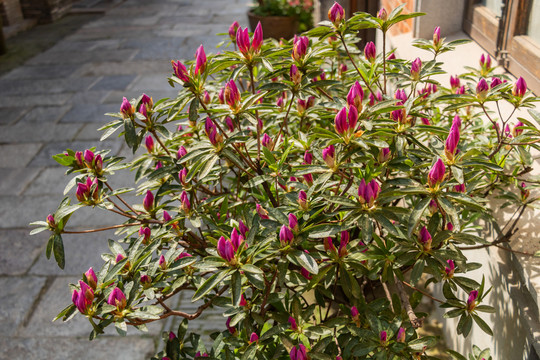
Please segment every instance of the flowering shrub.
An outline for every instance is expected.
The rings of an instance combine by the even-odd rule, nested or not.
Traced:
[[[55,211],[33,231],[51,230],[46,252],[64,267],[63,236],[72,213],[86,206],[123,215],[125,223],[84,232],[117,229],[118,241],[109,240],[110,251],[100,271],[88,270],[73,288],[72,302],[57,316],[65,320],[77,313],[90,319],[93,339],[113,324],[122,335],[130,325],[144,331],[146,324],[173,316],[184,318],[178,330],[165,336],[166,347],[154,358],[174,360],[201,357],[224,359],[422,359],[437,339],[416,334],[424,315],[414,311],[429,284],[442,283],[444,299],[436,299],[449,317],[460,317],[457,332],[466,337],[474,325],[491,335],[492,330],[477,314],[497,311],[481,302],[490,290],[466,275],[482,265],[467,260],[466,249],[501,245],[513,235],[515,221],[492,242],[479,236],[480,224],[495,223],[485,197],[494,193],[522,211],[533,203],[525,176],[532,168],[531,148],[538,149],[539,133],[533,121],[496,111],[503,102],[514,108],[532,108],[535,101],[521,78],[513,85],[503,76],[494,76],[490,58],[481,57],[480,68],[458,76],[451,75],[449,85],[435,81],[433,76],[443,74],[436,57],[464,41],[446,42],[435,28],[433,40],[418,40],[415,45],[430,52],[432,60],[401,60],[368,42],[362,54],[354,47],[356,31],[362,28],[376,28],[385,35],[391,26],[421,13],[401,14],[401,6],[388,14],[383,8],[377,18],[361,12],[346,20],[343,9],[336,4],[328,11],[330,20],[289,42],[263,41],[261,26],[252,35],[238,26],[229,33],[238,50],[207,56],[202,45],[191,62],[172,61],[171,85],[180,88],[177,98],[155,101],[147,95],[123,101],[113,121],[103,127],[103,140],[117,131],[134,153],[141,150],[131,161],[94,149],[69,150],[54,157],[73,178],[68,188],[75,187],[76,205],[67,196]],[[213,307],[222,309],[224,330],[213,334],[214,346],[207,349],[199,335],[187,333],[189,322]],[[138,188],[113,189],[110,182],[115,170],[128,167],[134,171]],[[169,300],[187,291],[201,304],[193,314],[174,307]],[[124,193],[137,194],[142,202],[133,205],[124,200]],[[540,121],[540,114],[532,109],[528,112],[534,121]],[[475,356],[487,353],[475,348]]]

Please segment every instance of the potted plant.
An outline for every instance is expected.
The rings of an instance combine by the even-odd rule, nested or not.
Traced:
[[[280,39],[281,38],[290,39],[296,34],[312,28],[313,24],[312,16],[313,4],[313,0],[258,0],[257,5],[252,8],[247,12],[251,30],[254,31],[257,24],[261,23],[266,38]]]
[[[145,93],[136,99],[124,99],[112,122],[103,127],[104,139],[117,132],[134,153],[140,148],[146,149],[129,161],[95,149],[73,149],[54,157],[69,170],[71,194],[32,232],[51,231],[45,254],[64,266],[63,236],[114,229],[118,232],[100,269],[89,269],[72,288],[73,298],[57,318],[84,316],[89,320],[92,340],[113,325],[122,336],[132,327],[143,331],[148,323],[174,317],[183,319],[178,329],[163,336],[166,346],[152,359],[161,360],[196,359],[426,359],[437,338],[418,334],[424,315],[415,310],[422,297],[430,292],[420,284],[442,283],[443,295],[438,301],[448,317],[460,317],[456,332],[466,337],[474,326],[493,334],[480,315],[500,310],[484,304],[489,285],[472,279],[467,271],[483,266],[466,257],[469,248],[500,246],[514,234],[515,221],[491,243],[478,235],[479,220],[496,223],[485,197],[495,192],[522,211],[537,201],[529,192],[536,185],[525,178],[532,165],[531,149],[538,149],[540,132],[531,120],[490,112],[487,106],[504,102],[516,108],[532,108],[538,99],[528,92],[524,79],[512,83],[494,75],[491,65],[484,58],[479,68],[451,79],[449,87],[432,79],[442,72],[437,56],[452,49],[463,41],[446,42],[437,28],[432,40],[417,41],[416,45],[430,52],[429,61],[397,59],[369,42],[361,55],[352,50],[357,29],[369,27],[381,30],[383,38],[390,27],[419,13],[401,14],[401,7],[377,17],[362,13],[345,20],[344,10],[336,4],[329,12],[330,20],[290,42],[264,41],[259,30],[250,38],[247,30],[237,29],[241,45],[207,57],[202,44],[192,62],[173,61],[170,84],[180,88],[177,98],[155,101]],[[106,228],[72,231],[68,226],[70,218],[83,206],[118,214],[126,220]],[[223,312],[223,327],[212,334],[213,346],[208,348],[199,334],[188,333],[189,323],[213,307]],[[130,167],[139,186],[119,189],[114,187],[115,170]],[[200,304],[194,312],[174,307],[171,300],[187,291]],[[489,351],[476,349],[471,357],[489,359]],[[129,202],[124,194],[138,195],[139,201]],[[530,109],[529,116],[538,122],[540,114]]]

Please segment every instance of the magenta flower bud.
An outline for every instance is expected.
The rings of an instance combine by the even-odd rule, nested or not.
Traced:
[[[519,78],[515,84],[512,92],[514,96],[523,97],[525,94],[527,90],[527,86],[525,80],[521,77],[519,77]]]
[[[459,142],[460,138],[460,129],[456,122],[454,123],[451,128],[448,136],[445,143],[445,154],[446,158],[450,161],[453,161],[456,154],[457,146]]]
[[[430,119],[425,118],[421,118],[421,121],[423,125],[429,125],[427,126],[431,125],[431,124],[429,120]]]
[[[443,162],[439,157],[438,160],[437,160],[428,174],[428,183],[430,187],[434,187],[441,183],[443,181],[445,174],[445,166]]]
[[[280,241],[283,246],[288,245],[294,238],[293,232],[292,231],[288,226],[284,225],[282,225],[282,226],[279,233],[279,237]]]
[[[441,39],[440,38],[440,27],[438,26],[436,27],[435,27],[433,35],[433,43],[435,47],[438,47],[440,44]]]
[[[290,213],[288,216],[289,223],[289,227],[295,232],[299,231],[298,230],[298,220],[296,216],[294,214]]]
[[[302,79],[302,73],[300,72],[295,64],[293,64],[290,69],[289,74],[291,80],[295,86],[298,86],[300,83]]]
[[[520,121],[518,121],[515,125],[512,130],[514,137],[520,136],[523,132],[523,128],[525,125]]]
[[[466,90],[465,92],[465,86],[463,85],[458,89],[457,89],[455,93],[458,94],[465,94]]]
[[[218,100],[220,104],[224,104],[225,102],[224,94],[225,90],[225,88],[221,88],[221,89],[218,93]]]
[[[340,244],[338,249],[338,253],[339,257],[343,257],[347,255],[348,253],[346,248],[349,241],[349,233],[346,231],[342,231],[341,234]]]
[[[480,64],[481,68],[487,70],[488,72],[491,68],[491,58],[489,54],[488,53],[487,57],[483,54],[482,53],[480,60]]]
[[[75,154],[75,158],[76,162],[79,167],[83,167],[84,166],[83,153],[81,151],[77,151]]]
[[[178,176],[180,181],[182,185],[186,185],[187,183],[187,179],[188,169],[184,167],[179,173]]]
[[[258,53],[260,51],[263,41],[263,33],[262,26],[260,22],[258,22],[258,23],[253,34],[253,40],[252,38],[251,48],[254,53]]]
[[[302,116],[304,113],[307,107],[307,103],[306,100],[300,99],[298,99],[297,102],[297,110],[300,116]]]
[[[85,183],[77,183],[76,193],[76,197],[80,202],[84,202],[87,201],[87,197],[88,195],[89,189],[87,188]]]
[[[501,79],[497,77],[493,77],[490,84],[490,88],[492,89],[501,84],[502,84],[502,83]]]
[[[234,228],[231,234],[231,242],[233,246],[234,252],[236,252],[244,240],[243,236],[238,234],[238,232],[236,228]]]
[[[239,223],[239,230],[241,234],[245,239],[248,232],[249,232],[249,228],[244,224],[242,220],[240,220]]]
[[[307,149],[304,154],[304,164],[312,164],[313,156]]]
[[[51,229],[54,229],[56,226],[55,220],[53,215],[51,214],[49,214],[46,219],[46,221],[48,225]]]
[[[381,345],[385,346],[387,343],[387,332],[383,330],[383,331],[380,332],[380,339]]]
[[[154,205],[154,197],[151,191],[149,190],[148,190],[143,200],[143,206],[146,211],[149,212],[153,209]]]
[[[236,36],[238,28],[240,27],[238,22],[236,21],[235,20],[229,28],[228,33],[230,38],[232,42],[236,42]]]
[[[334,168],[335,164],[335,148],[333,145],[329,145],[329,146],[323,149],[322,151],[322,155],[323,159],[328,166],[328,167],[333,168]]]
[[[225,119],[225,124],[229,132],[233,132],[234,130],[234,126],[232,118],[231,119],[228,115]]]
[[[153,139],[151,135],[148,135],[145,139],[145,146],[150,154],[151,153],[152,153],[154,149],[154,143]]]
[[[143,275],[141,275],[140,280],[141,284],[146,285],[147,285],[151,284],[152,280],[150,276],[145,274]]]
[[[378,158],[378,162],[381,163],[387,162],[390,158],[391,157],[391,153],[390,148],[381,148],[379,151]]]
[[[376,57],[376,48],[374,43],[370,41],[370,42],[367,43],[364,48],[364,54],[367,60],[372,63],[375,61]]]
[[[484,100],[487,92],[489,90],[489,86],[484,78],[482,78],[478,83],[476,89],[477,96],[480,100]]]
[[[239,50],[246,58],[249,53],[250,46],[249,33],[248,28],[243,29],[239,27],[236,33],[236,42]]]
[[[298,196],[298,202],[300,206],[303,210],[307,210],[308,208],[307,194],[306,193],[304,190],[300,190]]]
[[[399,343],[404,343],[406,337],[405,328],[401,327],[400,327],[397,334],[397,339],[395,340]]]
[[[450,85],[452,89],[454,91],[460,87],[460,80],[458,76],[456,74],[455,78],[454,76],[450,76]]]
[[[171,60],[171,62],[173,69],[174,75],[178,78],[185,83],[189,83],[190,82],[190,78],[187,70],[185,66],[182,62],[178,61],[175,62]]]
[[[359,187],[358,192],[359,200],[361,204],[365,204],[367,202],[364,196],[367,186],[365,179],[362,179],[360,184]]]
[[[120,253],[116,255],[115,262],[117,263],[124,259],[125,257],[121,254]]]
[[[169,334],[169,340],[173,340],[177,338],[176,334],[173,333],[175,332],[170,331]]]
[[[101,154],[99,154],[95,156],[94,161],[94,168],[97,173],[101,173],[103,169],[103,160]]]
[[[126,97],[123,97],[123,100],[120,108],[120,112],[122,113],[123,118],[132,118],[135,113],[135,109],[127,99]]]
[[[261,219],[269,219],[268,213],[260,204],[256,204],[256,211],[258,215],[259,215]]]
[[[90,150],[85,150],[84,153],[84,159],[88,167],[91,167],[94,159],[94,153]]]
[[[337,133],[341,135],[342,135],[348,130],[347,117],[347,111],[346,107],[343,107],[337,114],[335,118],[335,128]]]
[[[406,102],[408,98],[407,95],[403,89],[398,89],[395,93],[394,98],[401,101],[397,101],[397,105],[402,105]]]
[[[151,234],[151,230],[149,227],[141,226],[139,230],[139,236],[143,237],[143,243],[145,243],[146,244],[150,238]]]
[[[478,297],[478,291],[476,290],[472,290],[469,294],[469,296],[467,302],[467,309],[470,313],[476,306],[476,301]]]
[[[225,101],[233,111],[237,111],[240,108],[241,104],[240,105],[241,99],[241,95],[234,81],[235,80],[230,80],[228,83],[227,81],[224,92],[224,97]]]
[[[261,144],[263,146],[269,149],[271,149],[273,144],[273,142],[269,135],[266,133],[264,133],[262,137]]]
[[[222,142],[222,137],[221,135],[217,133],[217,128],[214,122],[208,117],[207,118],[205,122],[205,131],[209,139],[209,140],[213,146],[220,146]]]
[[[187,191],[183,191],[180,197],[181,206],[180,206],[182,210],[186,213],[189,213],[191,206],[188,196],[186,192]]]
[[[432,239],[431,235],[425,226],[423,226],[419,234],[419,239],[425,251],[427,251],[431,249],[431,245]]]
[[[431,214],[435,214],[438,210],[438,206],[436,201],[432,199],[429,203],[428,208]]]
[[[529,191],[526,187],[526,183],[524,182],[522,182],[519,188],[520,189],[521,197],[522,201],[525,202],[530,195],[530,189]]]
[[[209,92],[205,90],[202,98],[202,102],[206,105],[207,105],[211,102],[211,98]]]
[[[454,186],[454,191],[461,193],[465,193],[466,191],[466,189],[465,184],[459,184]]]
[[[309,44],[309,38],[304,36],[305,37],[294,35],[293,45],[292,58],[297,61],[299,61],[303,59],[306,54]]]
[[[297,331],[298,329],[298,327],[295,319],[293,318],[295,317],[290,316],[288,320],[289,324],[290,324],[291,328],[293,331]]]
[[[90,267],[84,274],[86,278],[88,284],[94,291],[97,287],[97,282],[98,280],[96,275],[92,267]]]
[[[152,97],[148,96],[147,94],[143,93],[141,99],[141,105],[143,105],[145,106],[147,110],[151,110],[153,106],[153,101]]]
[[[239,305],[243,307],[247,306],[248,304],[246,299],[245,298],[243,293],[241,296],[241,297]]]
[[[446,226],[446,229],[449,231],[453,231],[454,229],[454,227],[452,223],[450,222],[448,222]]]
[[[231,318],[232,317],[229,317],[226,322],[226,326],[229,332],[233,335],[235,334],[237,330],[234,327],[230,326]]]
[[[116,307],[118,311],[122,311],[126,306],[127,305],[127,301],[125,296],[123,292],[117,287],[115,287],[112,292],[111,292],[107,301],[108,304],[111,305],[116,306]]]
[[[422,65],[420,58],[416,58],[411,64],[411,71],[410,69],[411,76],[413,80],[418,81],[420,77],[420,73]]]
[[[276,102],[276,105],[280,111],[283,111],[284,109],[284,101],[283,97],[279,97]]]
[[[379,10],[377,17],[382,20],[385,21],[387,20],[388,16],[387,12],[384,7]]]
[[[225,239],[222,235],[218,241],[217,247],[217,251],[220,256],[221,257],[228,262],[230,262],[234,259],[234,255],[235,251],[231,242],[232,241]]]
[[[250,337],[249,344],[258,342],[259,338],[257,334],[254,332],[253,332]]]
[[[158,262],[159,267],[163,270],[166,270],[167,266],[167,265],[164,255],[161,255]]]
[[[335,245],[334,247],[333,241],[331,237],[326,237],[324,240],[324,247],[327,252],[335,252],[336,250]]]
[[[337,27],[343,20],[345,17],[345,12],[342,6],[336,2],[334,2],[334,3],[328,12],[328,17],[331,22]]]
[[[310,280],[312,279],[312,276],[306,268],[302,267],[300,272],[301,274],[305,279]]]
[[[455,269],[455,264],[453,260],[450,259],[446,261],[448,265],[449,266],[445,267],[445,272],[448,278],[449,278],[453,277]]]
[[[349,107],[354,106],[358,112],[361,112],[362,108],[362,103],[364,95],[364,93],[362,87],[358,81],[356,81],[350,89],[348,94],[347,97],[347,102],[349,106]]]
[[[352,306],[351,309],[351,317],[354,319],[358,318],[359,314],[359,312],[356,306]]]
[[[356,127],[358,119],[358,111],[356,107],[354,106],[353,106],[349,108],[348,117],[348,131],[349,133],[353,133],[356,129]]]
[[[183,252],[179,254],[175,260],[176,261],[186,257],[192,257],[192,255],[186,252]]]
[[[197,50],[195,55],[196,59],[195,72],[194,70],[195,75],[198,75],[204,73],[205,69],[206,69],[207,61],[206,55],[202,44],[200,46]]]
[[[180,147],[177,152],[177,159],[179,159],[186,155],[187,153],[187,151],[185,147],[184,146],[180,146]]]

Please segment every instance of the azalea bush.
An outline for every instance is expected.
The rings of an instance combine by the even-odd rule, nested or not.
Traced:
[[[57,318],[87,317],[91,340],[113,325],[120,334],[146,329],[146,324],[176,316],[182,320],[178,329],[164,335],[165,347],[154,359],[189,359],[201,357],[220,359],[424,359],[437,338],[417,334],[426,315],[416,309],[423,296],[429,296],[452,317],[458,317],[457,333],[467,337],[474,325],[490,335],[492,331],[478,314],[497,310],[483,303],[490,285],[470,279],[469,272],[482,266],[468,259],[467,249],[504,245],[515,231],[516,217],[502,230],[497,224],[486,197],[500,197],[520,215],[535,202],[529,190],[537,183],[526,178],[532,167],[531,151],[538,148],[540,115],[532,106],[538,99],[529,92],[522,77],[515,83],[495,74],[489,56],[482,56],[479,67],[459,75],[445,76],[437,57],[465,41],[446,42],[437,27],[431,40],[417,40],[414,45],[426,51],[424,59],[401,59],[369,42],[362,52],[354,46],[358,29],[377,28],[384,38],[393,24],[422,14],[381,10],[377,17],[359,12],[346,20],[344,10],[337,3],[329,10],[329,21],[290,41],[264,40],[261,26],[253,34],[232,25],[228,47],[217,55],[207,55],[202,45],[191,62],[173,61],[169,84],[178,89],[178,97],[156,101],[146,94],[136,99],[124,99],[112,121],[101,128],[104,139],[117,133],[135,154],[131,160],[117,157],[105,150],[76,149],[54,156],[71,178],[59,208],[33,231],[51,231],[46,253],[64,267],[63,235],[116,229],[101,269],[89,269],[72,288],[73,298]],[[73,231],[68,228],[70,216],[83,207],[119,214],[125,221],[105,228]],[[213,308],[223,313],[223,326],[206,341],[190,331],[189,323]],[[133,188],[112,188],[115,171],[127,168],[133,172]],[[177,307],[175,299],[187,292],[198,307],[194,313]],[[505,102],[512,110],[529,108],[526,119],[500,109]],[[429,291],[433,283],[442,284],[444,298],[434,298]],[[481,232],[492,225],[496,236],[490,243]],[[476,348],[473,357],[490,355]]]

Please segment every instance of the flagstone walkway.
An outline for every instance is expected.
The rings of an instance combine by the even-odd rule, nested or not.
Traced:
[[[117,336],[114,330],[92,342],[87,341],[92,326],[81,316],[77,316],[68,323],[52,322],[57,313],[70,302],[69,283],[77,281],[90,266],[98,268],[103,264],[99,254],[107,251],[107,239],[113,233],[100,233],[83,236],[65,236],[66,268],[62,272],[54,262],[45,258],[46,232],[29,237],[29,222],[43,219],[57,207],[63,196],[63,190],[68,178],[51,157],[67,148],[82,150],[92,147],[111,148],[113,153],[129,155],[121,140],[114,138],[100,144],[97,128],[109,121],[105,113],[118,111],[123,96],[138,97],[143,91],[155,99],[174,96],[178,91],[169,86],[166,79],[171,73],[170,60],[192,58],[198,46],[203,43],[207,52],[215,51],[215,45],[221,40],[214,34],[226,32],[230,24],[236,20],[243,26],[247,25],[246,12],[249,0],[127,0],[110,9],[101,17],[87,23],[49,49],[0,77],[0,355],[0,359],[149,359],[161,342],[159,338],[164,324],[150,326],[147,335],[131,329],[126,337]],[[69,221],[73,229],[109,225],[117,219],[102,211],[80,211]],[[223,318],[211,313],[204,327],[222,326]],[[127,185],[134,174],[127,174],[115,184],[119,187]],[[187,297],[181,300],[184,307],[191,306]],[[200,321],[196,328],[203,329]]]

